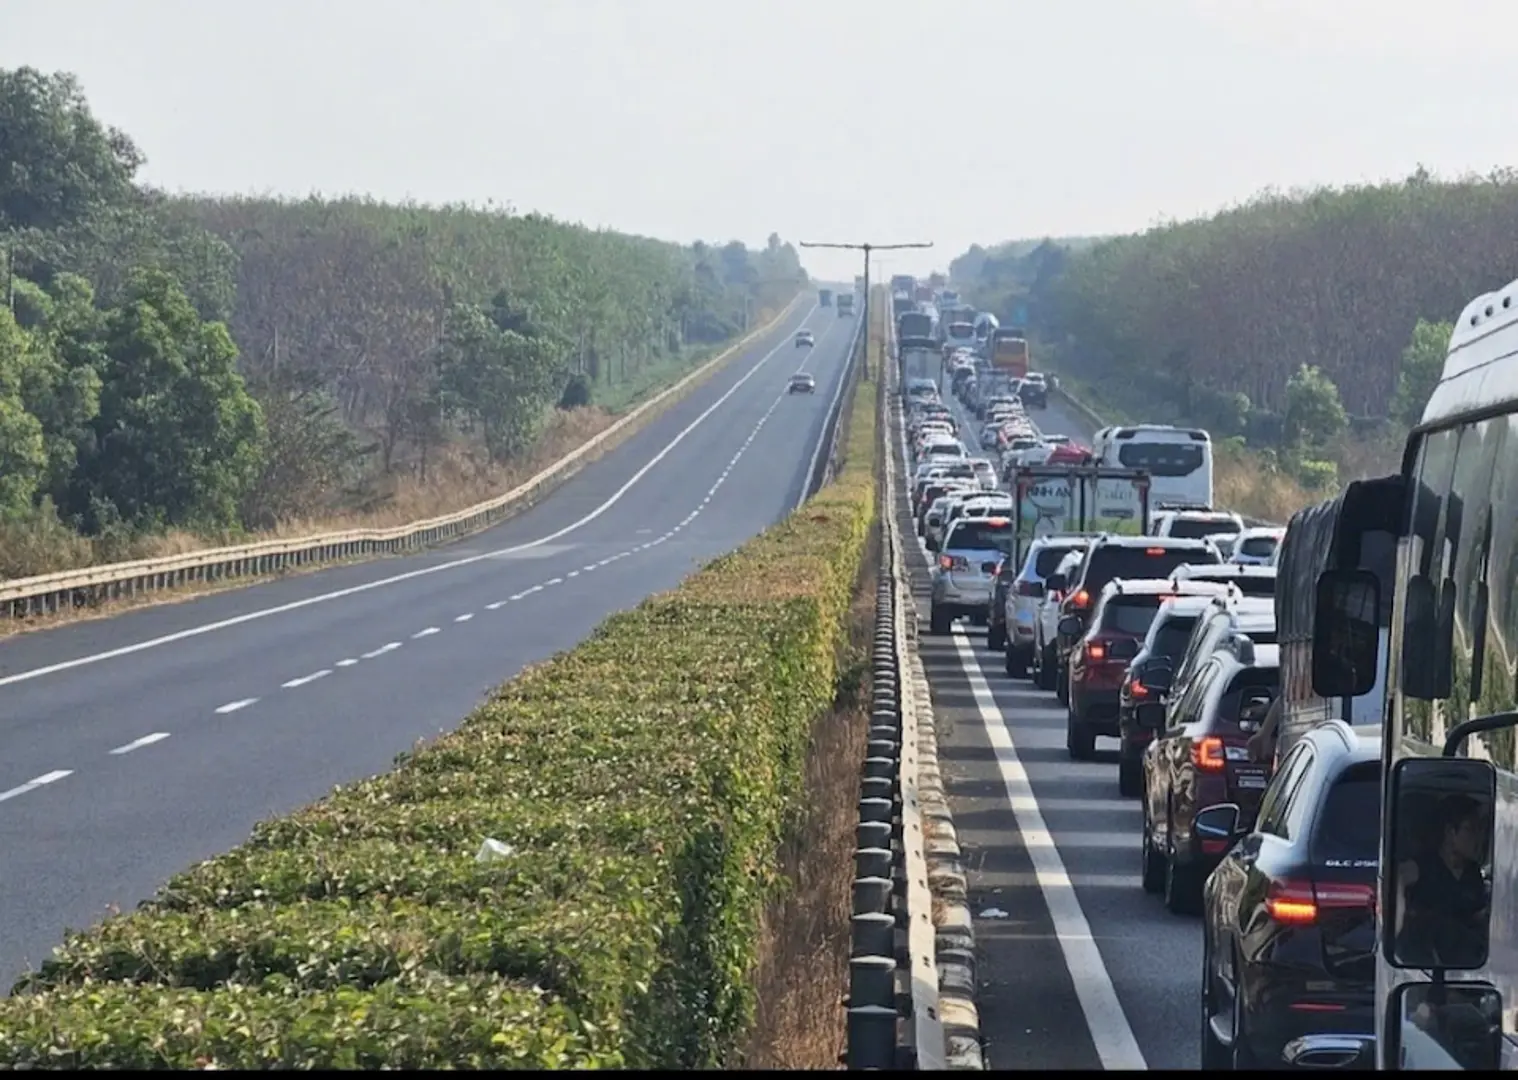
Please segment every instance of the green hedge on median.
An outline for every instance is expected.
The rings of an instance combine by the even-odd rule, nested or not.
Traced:
[[[586,643],[518,676],[448,736],[399,760],[395,771],[338,789],[316,805],[259,826],[243,846],[182,873],[140,910],[67,937],[57,956],[0,1003],[0,1067],[348,1067],[361,1068],[712,1067],[729,1063],[749,1027],[761,912],[778,884],[776,851],[799,806],[811,724],[834,696],[836,656],[875,511],[876,434],[873,384],[863,383],[852,408],[847,465],[839,479],[785,521],[669,592],[606,621]],[[476,863],[475,854],[488,836],[515,849],[501,862]]]

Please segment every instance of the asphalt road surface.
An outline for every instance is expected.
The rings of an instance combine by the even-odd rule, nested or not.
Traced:
[[[338,784],[387,770],[396,754],[455,725],[494,687],[528,665],[574,645],[606,617],[668,587],[785,516],[802,497],[812,456],[840,379],[855,320],[808,304],[717,372],[695,392],[530,510],[486,532],[429,552],[328,570],[0,640],[0,994],[24,971],[47,957],[66,926],[86,927],[113,906],[128,910],[175,872],[242,842],[256,821],[306,805]],[[817,376],[815,395],[786,395],[788,376],[801,369]],[[795,348],[793,334],[803,325],[815,331],[815,348]]]
[[[984,631],[959,622],[950,637],[921,636],[920,650],[934,698],[941,765],[966,869],[978,952],[978,1008],[988,1069],[1199,1068],[1201,934],[1198,919],[1172,916],[1140,887],[1139,803],[1117,795],[1116,740],[1098,739],[1098,761],[1070,762],[1064,746],[1064,713],[1052,694],[1005,675],[1000,654],[986,650]],[[1035,426],[1089,443],[1094,432],[1079,417],[1052,400],[1049,409],[1029,412]],[[929,561],[918,543],[907,542],[922,626],[927,626]],[[972,441],[980,428],[961,409],[961,431]],[[915,535],[904,505],[896,507],[905,538]],[[937,370],[906,373],[937,377]]]

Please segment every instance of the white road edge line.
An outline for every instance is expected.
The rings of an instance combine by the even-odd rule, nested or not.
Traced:
[[[24,794],[72,775],[72,770],[56,770],[40,776],[21,785],[0,793],[0,803]]]
[[[597,519],[618,503],[628,491],[663,460],[682,442],[787,347],[793,348],[793,331],[787,331],[785,338],[759,360],[727,390],[674,437],[601,504],[574,522],[538,539],[429,566],[354,586],[251,612],[98,653],[0,677],[0,687],[6,686],[128,655],[314,605],[545,545],[571,533]],[[820,308],[814,304],[798,324],[804,327]]]
[[[1147,1066],[1055,842],[1046,825],[1027,774],[1020,761],[1009,730],[970,641],[962,630],[953,630],[954,645],[993,750],[1009,802],[1046,905],[1089,1030],[1104,1069],[1146,1069]]]
[[[123,755],[164,740],[170,737],[170,732],[157,732],[142,737],[122,746],[115,748],[108,752],[112,755]]]
[[[1022,766],[1007,724],[968,636],[959,628],[952,629],[952,637],[960,663],[995,756],[1010,807],[1027,851],[1095,1048],[1105,1070],[1148,1068],[1055,842],[1046,825],[1026,770]],[[931,568],[933,559],[921,536],[913,536]],[[901,427],[902,462],[909,463],[904,422]]]

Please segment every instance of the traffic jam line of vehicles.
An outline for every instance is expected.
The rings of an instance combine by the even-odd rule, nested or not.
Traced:
[[[1048,391],[1025,367],[1005,376],[993,361],[1000,331],[955,312],[934,367],[906,361],[936,341],[934,320],[897,317],[911,513],[932,566],[930,633],[951,634],[958,619],[986,628],[986,647],[1002,656],[1006,675],[1053,693],[1065,712],[1066,754],[1088,762],[1098,737],[1118,739],[1117,795],[1139,800],[1141,887],[1177,916],[1200,916],[1202,943],[1196,1008],[1202,1068],[1518,1068],[1518,990],[1517,875],[1509,857],[1518,828],[1518,596],[1518,521],[1510,487],[1518,452],[1518,282],[1471,302],[1456,325],[1444,370],[1396,475],[1353,482],[1333,498],[1297,512],[1285,528],[1249,528],[1237,515],[1211,507],[1211,442],[1206,432],[1152,425],[1104,428],[1089,449],[1039,433],[1026,414]],[[1067,965],[1101,963],[1078,903],[1054,910]],[[1082,994],[1088,1026],[1121,1009],[1108,979],[1103,994]],[[1124,1020],[1102,1063],[1144,1063]],[[1057,850],[1030,847],[1038,873],[1064,877]],[[956,635],[977,701],[983,669],[966,638]],[[1047,837],[1031,795],[1018,827]],[[1020,771],[1004,725],[990,739]],[[969,440],[999,460],[974,457]],[[957,415],[984,425],[962,432]]]

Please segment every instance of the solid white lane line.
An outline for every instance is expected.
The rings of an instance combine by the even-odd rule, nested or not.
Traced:
[[[1029,857],[1091,1035],[1104,1069],[1146,1069],[1146,1064],[1053,837],[1047,828],[1026,771],[1019,759],[1012,737],[967,635],[956,629],[952,638],[995,756],[1008,800]]]
[[[0,793],[0,802],[6,801],[62,779],[72,774],[72,770],[57,770],[42,775],[21,785]]]
[[[1104,1069],[1144,1069],[1148,1068],[1096,943],[1058,847],[1046,825],[1026,770],[1021,763],[1007,724],[968,636],[956,627],[951,638],[993,751],[1009,804],[1022,837],[1094,1045]],[[930,566],[933,559],[922,538],[913,536]],[[902,425],[903,462],[910,462]]]
[[[332,669],[323,669],[312,674],[287,681],[281,684],[282,688],[289,689],[298,688],[325,677],[332,673]]]
[[[170,732],[157,732],[142,737],[108,752],[112,755],[123,755],[164,740],[170,737]]]
[[[218,714],[225,715],[238,711],[254,704],[260,699],[257,698],[249,698],[231,702],[215,708],[214,712]]]
[[[791,342],[782,341],[759,360],[726,391],[675,436],[602,503],[577,520],[538,539],[429,566],[354,586],[251,612],[105,651],[0,677],[1,687],[159,647],[269,617],[492,559],[543,546],[582,528],[616,506],[630,489],[655,468],[694,431],[768,365]],[[815,304],[800,321],[803,326],[817,310]]]

